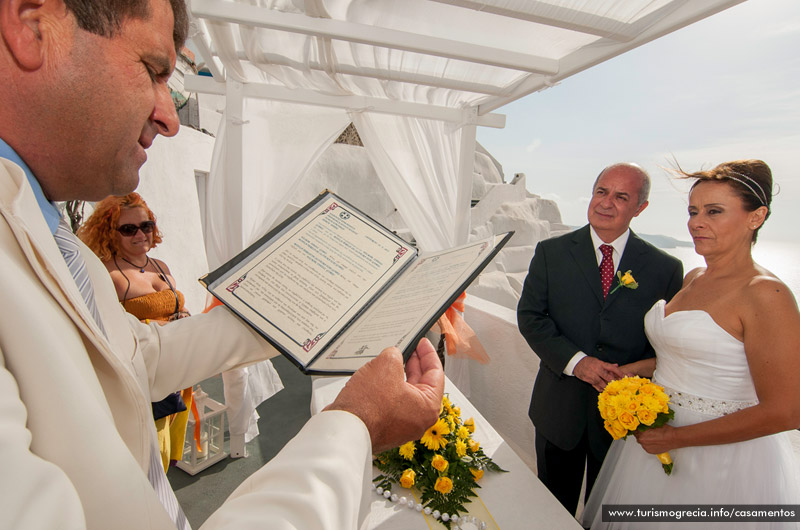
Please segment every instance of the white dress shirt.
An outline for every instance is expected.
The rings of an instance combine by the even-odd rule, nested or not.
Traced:
[[[599,247],[604,244],[612,245],[613,249],[613,256],[614,272],[616,273],[623,253],[630,234],[630,229],[627,230],[615,240],[609,243],[604,242],[597,234],[594,228],[590,225],[590,233],[594,249],[598,267],[599,268],[602,258],[602,252]],[[587,356],[584,352],[578,351],[569,361],[563,371],[564,375],[573,376],[575,367],[581,359]]]

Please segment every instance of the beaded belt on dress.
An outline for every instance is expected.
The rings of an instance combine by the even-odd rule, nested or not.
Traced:
[[[718,400],[711,398],[702,397],[673,389],[655,381],[653,382],[663,387],[665,392],[670,397],[670,403],[700,413],[714,415],[726,415],[758,404],[758,401],[730,401]]]

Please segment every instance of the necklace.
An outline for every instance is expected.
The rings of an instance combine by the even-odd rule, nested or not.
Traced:
[[[120,255],[120,259],[121,259],[132,266],[136,268],[138,268],[140,273],[144,273],[146,268],[150,261],[148,256],[146,256],[146,261],[144,265],[140,266],[133,263],[125,258],[121,256]]]

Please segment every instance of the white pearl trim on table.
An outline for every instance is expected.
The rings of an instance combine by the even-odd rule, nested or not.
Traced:
[[[421,503],[416,502],[413,498],[409,499],[404,496],[400,498],[397,494],[393,494],[390,489],[378,488],[373,482],[372,487],[376,494],[383,497],[392,502],[397,504],[404,505],[410,509],[430,515],[435,519],[440,519],[445,522],[450,521],[455,524],[451,528],[451,530],[470,530],[463,525],[472,525],[479,530],[486,530],[488,524],[474,516],[458,516],[457,514],[451,515],[446,513],[442,514],[437,510],[432,511],[430,507],[423,507]]]

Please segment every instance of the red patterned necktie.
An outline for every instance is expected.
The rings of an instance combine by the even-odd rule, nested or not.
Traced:
[[[613,249],[611,245],[603,244],[599,246],[603,256],[599,268],[601,276],[601,280],[604,298],[607,296],[614,276]]]

